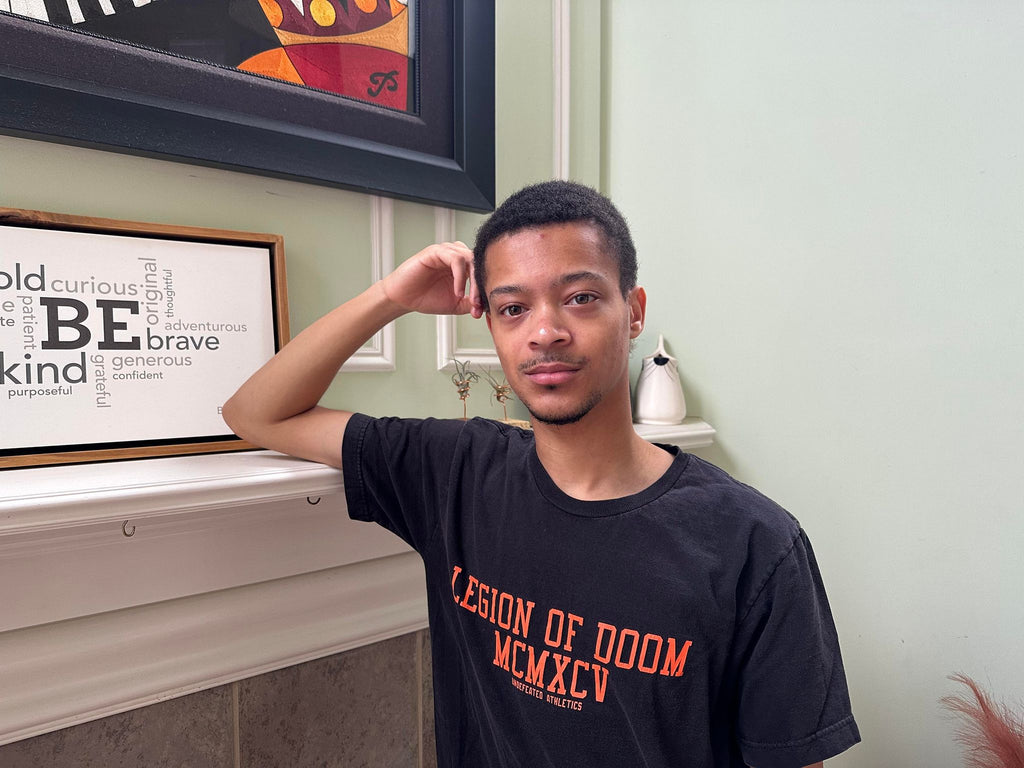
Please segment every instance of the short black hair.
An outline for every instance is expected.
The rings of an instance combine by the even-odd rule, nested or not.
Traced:
[[[494,241],[505,235],[525,229],[560,223],[583,222],[593,224],[602,235],[608,254],[618,263],[620,288],[624,297],[636,285],[637,275],[636,250],[627,224],[623,216],[609,199],[590,187],[570,181],[554,180],[528,186],[508,197],[479,228],[474,249],[474,265],[476,281],[484,309],[488,308],[485,286],[485,251]]]

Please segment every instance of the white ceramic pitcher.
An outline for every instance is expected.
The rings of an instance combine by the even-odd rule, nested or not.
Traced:
[[[686,416],[686,407],[684,395],[679,378],[677,360],[665,352],[663,335],[659,334],[658,347],[651,355],[643,358],[642,366],[636,386],[634,418],[637,423],[656,425],[673,425],[680,424]]]

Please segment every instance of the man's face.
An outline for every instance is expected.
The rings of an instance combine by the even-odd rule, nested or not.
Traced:
[[[630,341],[643,330],[644,302],[642,289],[634,287],[624,299],[620,286],[617,262],[607,254],[600,232],[588,223],[566,223],[526,229],[502,236],[486,249],[487,321],[508,382],[536,420],[551,424],[575,423],[591,412],[629,403],[628,362]]]

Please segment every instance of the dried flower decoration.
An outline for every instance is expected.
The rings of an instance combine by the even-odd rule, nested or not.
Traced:
[[[464,412],[463,420],[468,418],[468,409],[466,401],[470,393],[471,383],[479,381],[479,377],[477,373],[469,370],[470,361],[461,362],[452,358],[455,368],[455,372],[450,379],[457,389],[459,397],[463,404]]]
[[[942,705],[962,721],[955,739],[965,748],[965,765],[969,768],[1024,768],[1024,713],[1014,711],[1004,704],[997,703],[968,676],[958,673],[949,679],[961,683],[969,689],[973,698],[963,694],[946,696],[941,699]]]
[[[503,409],[503,417],[505,422],[509,421],[507,411],[507,401],[512,398],[512,389],[504,377],[500,383],[497,380],[489,371],[485,370],[484,375],[494,390],[491,395],[493,399],[500,403]]]

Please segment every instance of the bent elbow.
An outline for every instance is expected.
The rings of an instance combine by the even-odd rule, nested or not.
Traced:
[[[241,409],[237,403],[236,398],[232,397],[223,404],[221,408],[221,415],[223,420],[227,426],[233,433],[242,438],[246,439],[243,434],[244,430],[244,421],[241,413]]]

